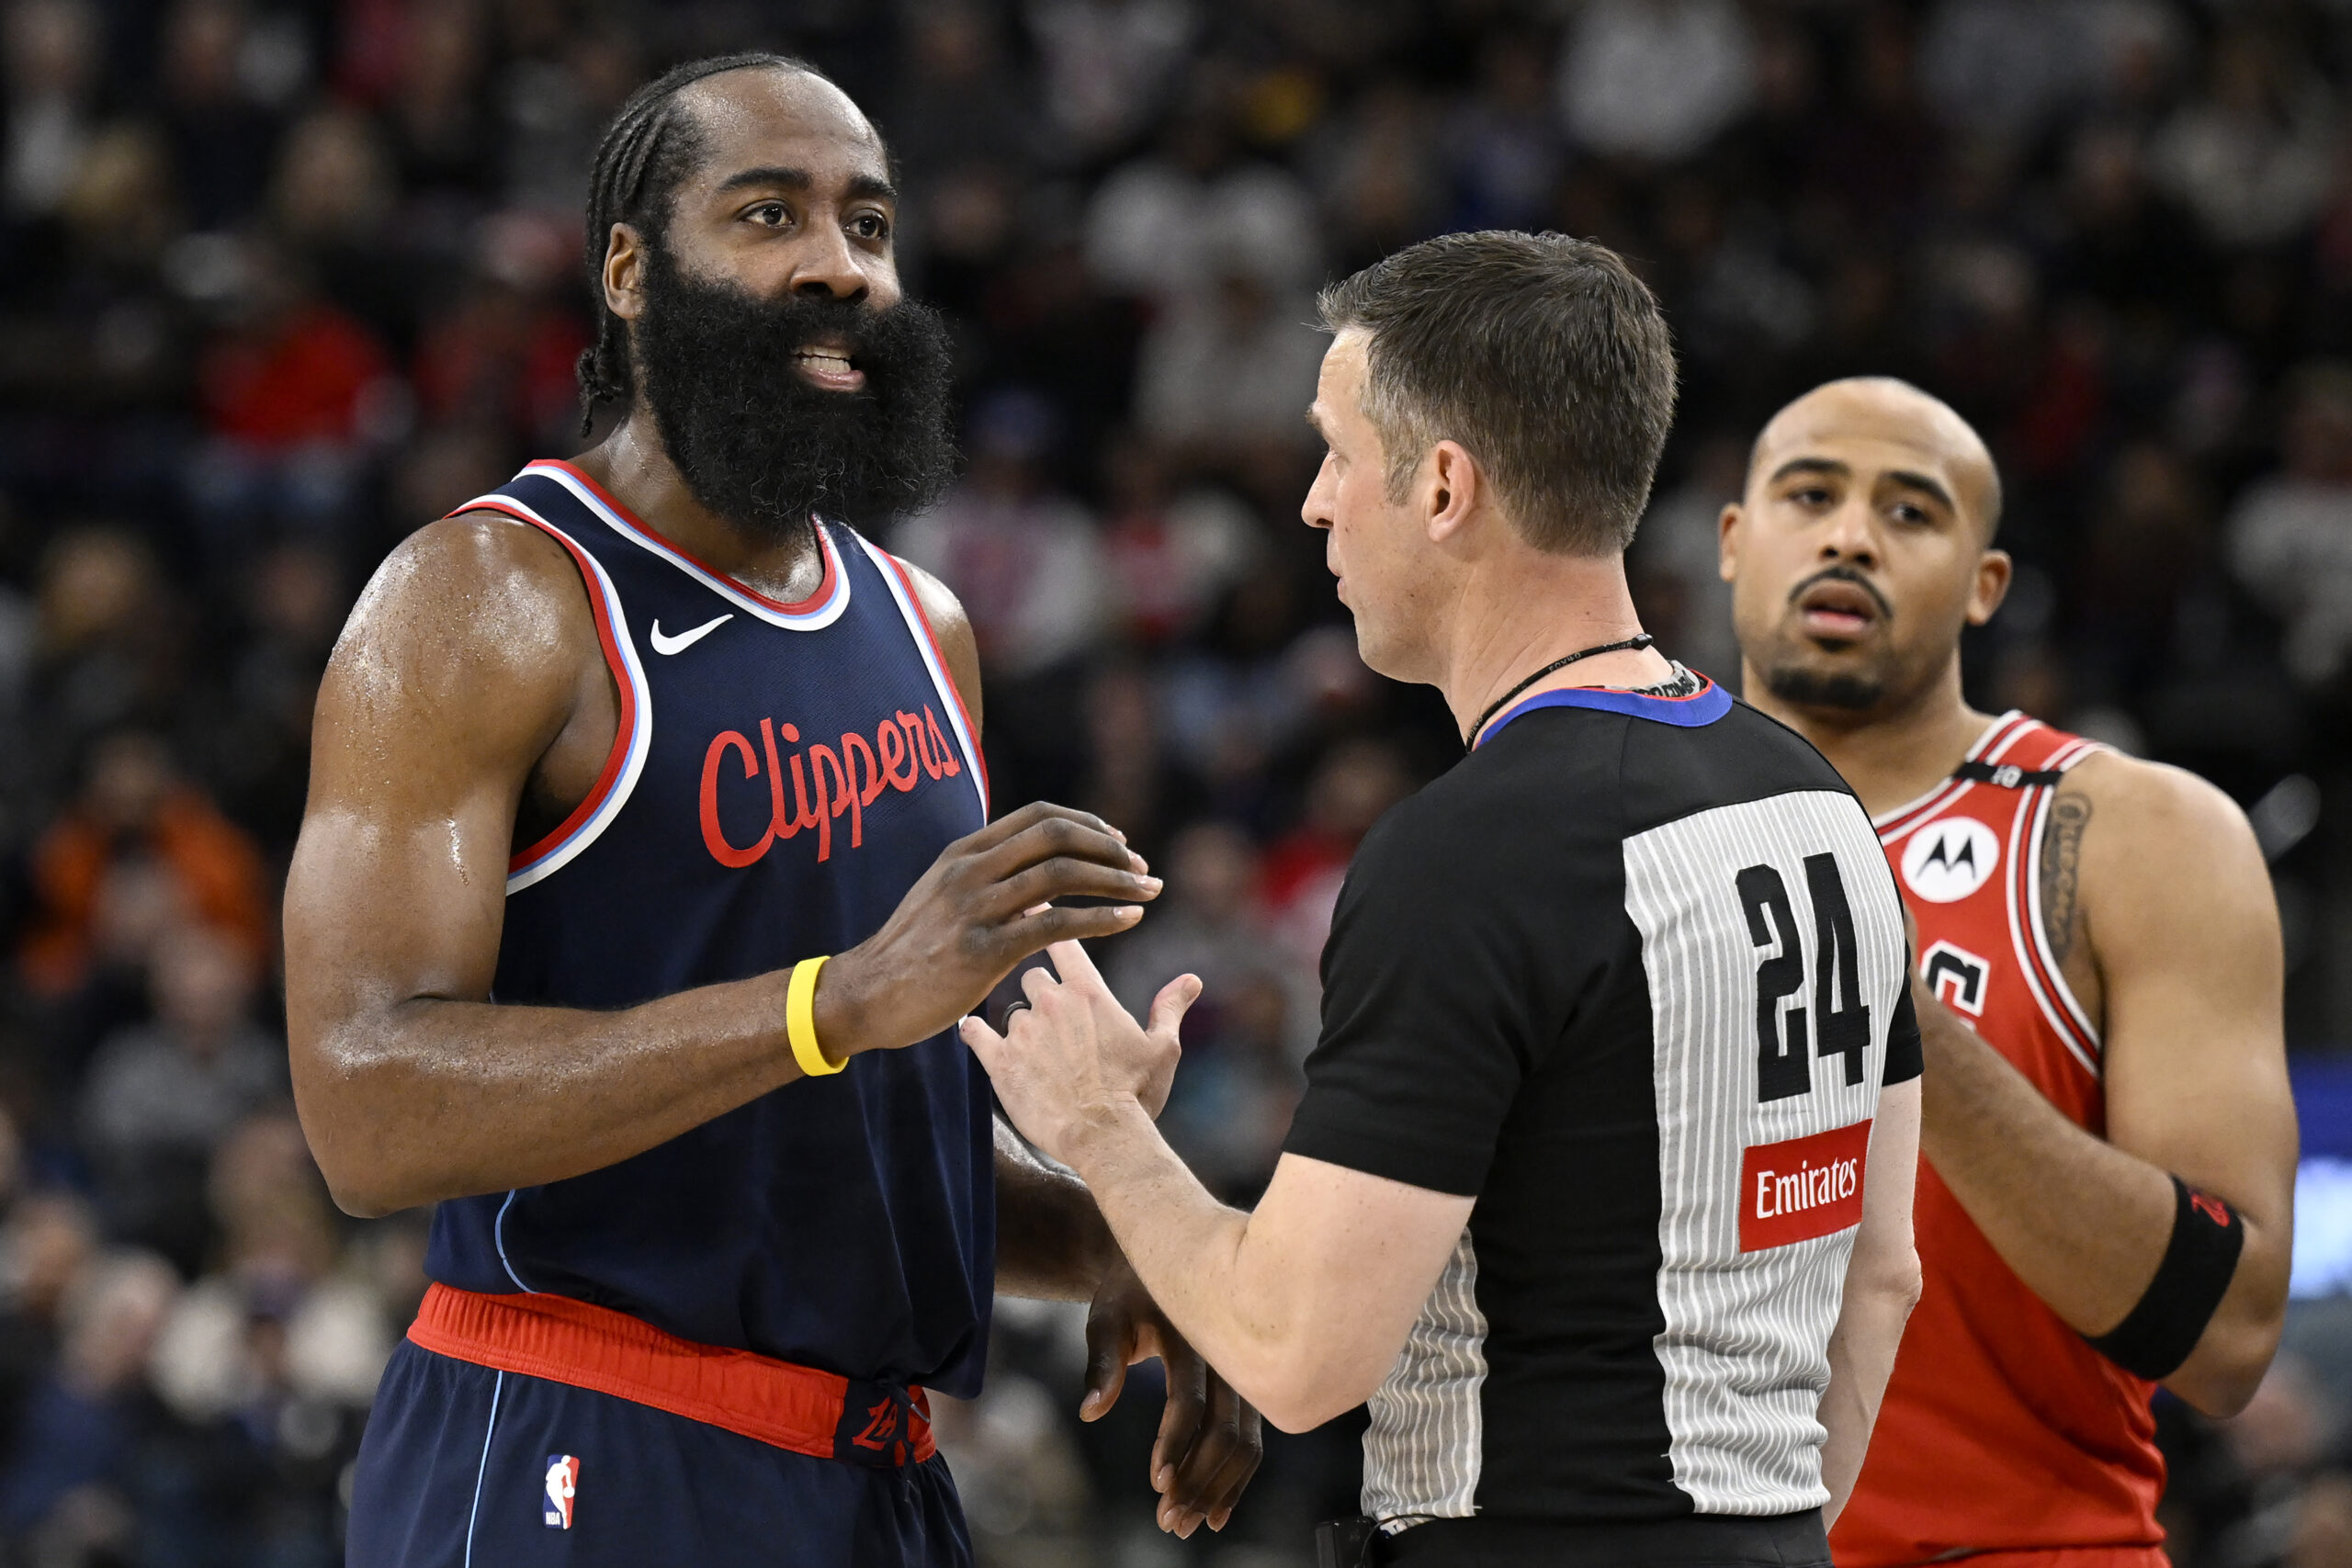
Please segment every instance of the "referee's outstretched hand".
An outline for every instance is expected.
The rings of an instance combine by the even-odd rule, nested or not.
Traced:
[[[1165,1102],[1180,1055],[1179,1032],[1182,1016],[1201,994],[1202,981],[1187,973],[1160,990],[1141,1025],[1120,1005],[1078,942],[1055,942],[1046,951],[1060,978],[1033,967],[1021,981],[1029,1006],[1012,1012],[1001,1035],[975,1015],[963,1019],[960,1033],[989,1075],[1008,1117],[1023,1136],[1055,1158],[1069,1164],[1070,1137],[1088,1118],[1114,1111],[1122,1100],[1134,1100],[1154,1117]]]
[[[1110,934],[1133,927],[1162,886],[1114,827],[1091,814],[1039,801],[1023,807],[948,845],[873,936],[832,958],[820,975],[814,1000],[816,1032],[836,1059],[867,1050],[899,1048],[931,1037],[972,1010],[1020,962],[1050,944]],[[1060,908],[1053,900],[1072,897],[1112,900],[1108,903]]]

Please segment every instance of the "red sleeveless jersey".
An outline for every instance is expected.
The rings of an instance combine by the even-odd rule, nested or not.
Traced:
[[[2003,1261],[1928,1163],[1920,1164],[1916,1201],[1917,1242],[1925,1277],[1923,1295],[1909,1322],[1857,1488],[1831,1539],[1838,1568],[1894,1568],[1982,1551],[2148,1548],[2165,1538],[2154,1517],[2165,1478],[2149,1403],[2154,1385],[2112,1365],[2042,1303]],[[1919,972],[1932,991],[2077,1124],[2105,1135],[2100,1035],[2065,984],[2045,938],[2039,896],[2042,836],[2063,773],[2098,748],[2014,711],[1994,723],[1946,784],[1875,823],[1917,928]]]

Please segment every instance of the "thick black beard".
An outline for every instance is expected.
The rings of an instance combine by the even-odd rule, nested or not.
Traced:
[[[671,458],[697,502],[724,519],[772,537],[790,537],[815,513],[869,526],[930,504],[953,477],[956,454],[949,422],[951,345],[944,321],[935,310],[910,300],[879,310],[854,302],[802,296],[763,300],[730,285],[687,277],[658,245],[650,256],[645,310],[635,325],[635,354],[640,393]],[[866,385],[852,394],[812,386],[793,365],[793,352],[820,339],[846,343]]]
[[[1885,695],[1885,682],[1875,678],[1848,673],[1826,673],[1795,666],[1781,666],[1766,672],[1766,685],[1775,698],[1797,707],[1866,713],[1877,709]]]

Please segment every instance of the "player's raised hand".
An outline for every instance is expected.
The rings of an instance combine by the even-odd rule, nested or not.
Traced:
[[[901,1047],[929,1037],[969,1013],[1020,961],[1057,942],[1108,935],[1133,927],[1161,886],[1116,829],[1091,813],[1035,802],[947,846],[872,938],[832,958],[820,976],[814,1001],[818,1036],[835,1058],[871,1049]],[[1110,904],[1061,908],[1054,901],[1067,897],[1116,900]]]

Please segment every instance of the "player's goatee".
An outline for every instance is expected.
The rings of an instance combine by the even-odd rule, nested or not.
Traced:
[[[951,348],[938,312],[911,300],[880,310],[828,298],[760,299],[729,285],[686,277],[659,247],[651,254],[645,312],[637,324],[636,347],[645,398],[670,456],[697,502],[733,523],[771,532],[798,527],[811,513],[872,525],[933,502],[953,475],[954,451],[948,419]],[[794,352],[817,342],[846,344],[866,384],[855,393],[820,389],[795,369]]]
[[[1779,700],[1803,707],[1865,713],[1877,709],[1885,694],[1885,682],[1873,677],[1845,672],[1826,673],[1797,666],[1779,666],[1766,672],[1766,688]]]

